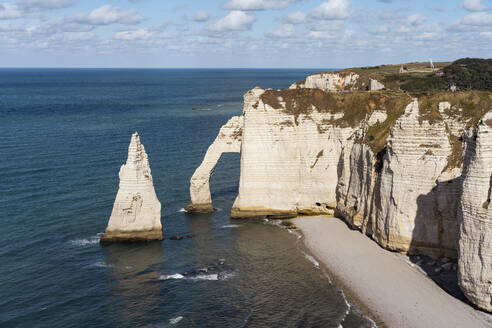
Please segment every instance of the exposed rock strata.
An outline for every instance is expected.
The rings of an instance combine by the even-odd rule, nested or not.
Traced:
[[[479,124],[476,132],[470,131],[466,135],[467,147],[465,161],[465,169],[463,175],[463,187],[460,206],[458,214],[460,222],[459,229],[459,252],[458,271],[460,287],[468,299],[487,311],[492,311],[492,208],[490,204],[492,185],[492,112],[488,112]]]
[[[120,183],[109,222],[105,233],[101,239],[101,243],[120,242],[134,242],[156,240],[162,240],[161,209],[161,204],[157,198],[154,188],[152,177],[147,155],[137,132],[132,135],[128,151],[128,156],[126,164],[122,165],[119,172]]]

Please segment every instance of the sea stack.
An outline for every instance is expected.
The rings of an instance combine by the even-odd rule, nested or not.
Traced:
[[[161,205],[155,193],[148,157],[144,147],[141,143],[139,135],[136,131],[132,136],[128,151],[128,157],[126,163],[122,165],[119,174],[120,181],[118,190],[111,215],[105,232],[100,241],[101,243],[124,242],[143,242],[155,240],[162,240],[161,209]]]

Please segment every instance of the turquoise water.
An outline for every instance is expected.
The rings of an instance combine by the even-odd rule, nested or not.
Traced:
[[[2,196],[0,200],[0,327],[340,327],[370,326],[369,321],[346,303],[342,293],[299,251],[297,237],[274,225],[258,222],[231,220],[228,215],[238,188],[239,154],[226,154],[221,160],[211,182],[212,195],[217,212],[206,215],[189,215],[181,210],[188,202],[189,179],[222,125],[232,116],[242,112],[242,95],[254,86],[283,88],[317,70],[233,70],[1,69],[0,74],[0,189]],[[177,241],[169,240],[141,245],[114,245],[102,247],[97,242],[107,223],[117,189],[119,166],[125,162],[131,134],[137,129],[149,155],[156,192],[163,206],[164,237],[193,234],[193,238]]]

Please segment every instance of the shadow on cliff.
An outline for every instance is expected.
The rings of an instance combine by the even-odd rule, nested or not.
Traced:
[[[410,260],[421,268],[434,282],[451,295],[471,305],[462,292],[458,284],[457,269],[457,258],[459,226],[458,218],[461,207],[461,193],[463,181],[470,163],[471,156],[464,155],[462,175],[447,181],[436,181],[436,186],[427,194],[417,197],[417,211],[410,249]],[[474,152],[474,143],[468,143],[467,152]],[[423,254],[433,255],[432,257],[420,255]]]
[[[457,215],[459,196],[459,191],[461,188],[461,177],[456,178],[448,181],[437,182],[436,186],[427,194],[421,195],[417,198],[417,211],[415,219],[415,225],[412,236],[409,252],[411,261],[418,266],[437,284],[449,294],[463,301],[468,302],[459,287],[456,268],[457,266],[457,242],[458,228]]]

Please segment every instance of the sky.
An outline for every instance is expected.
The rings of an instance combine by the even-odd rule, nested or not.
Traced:
[[[337,68],[421,61],[450,61],[464,57],[492,58],[492,0],[326,0],[180,0],[0,0],[0,67],[108,67],[273,68]]]

